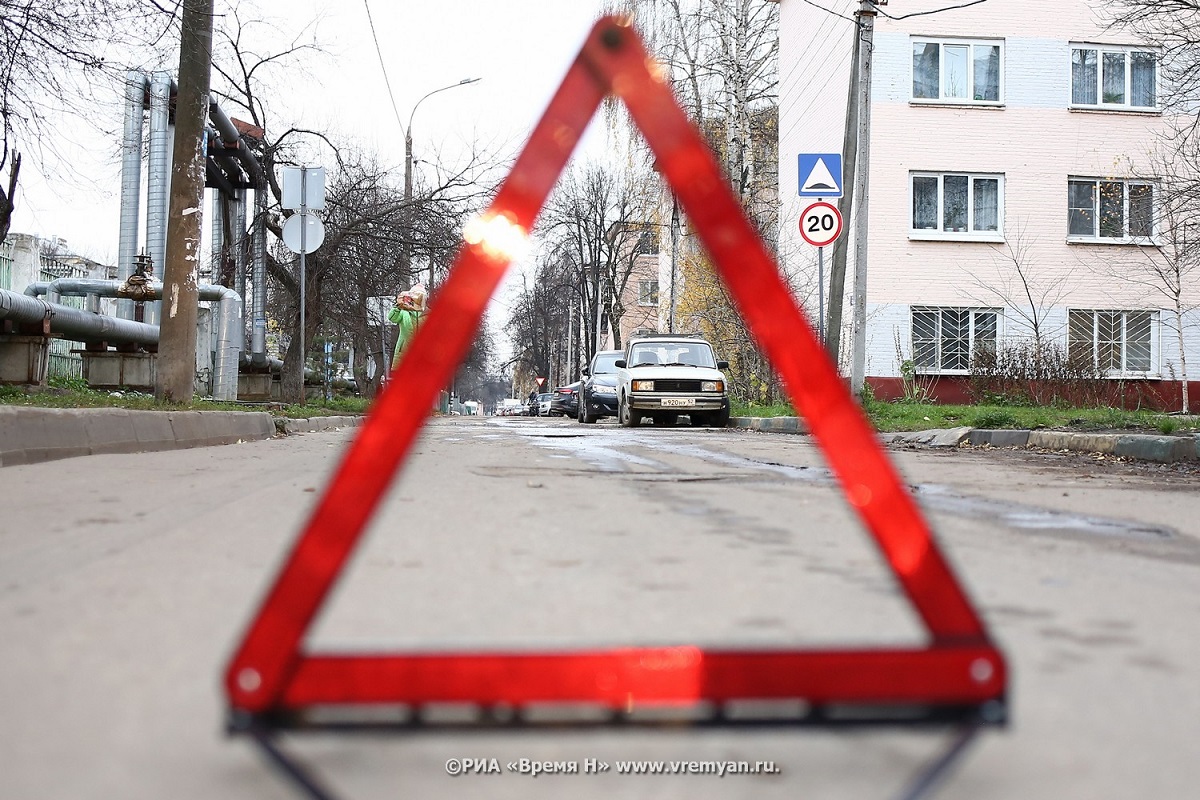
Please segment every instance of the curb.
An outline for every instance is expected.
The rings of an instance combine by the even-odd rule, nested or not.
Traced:
[[[359,416],[321,416],[304,419],[277,418],[273,421],[277,432],[289,435],[347,427],[355,427],[361,424],[363,417]]]
[[[0,467],[26,464],[92,454],[119,454],[210,446],[271,438],[276,432],[272,416],[265,412],[207,411],[183,411],[177,412],[143,411],[114,408],[77,409],[0,406]]]
[[[1200,460],[1200,434],[1176,436],[1145,434],[1096,434],[1038,430],[980,429],[961,427],[957,428],[879,434],[884,442],[941,447],[978,446],[1035,448],[1047,450],[1084,452],[1106,454],[1138,460],[1165,463]],[[759,418],[755,417],[733,417],[729,427],[764,432],[807,433],[807,428],[798,417]]]

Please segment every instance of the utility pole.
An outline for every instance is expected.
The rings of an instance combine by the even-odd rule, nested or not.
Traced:
[[[871,73],[874,23],[877,12],[871,0],[862,0],[858,16],[860,23],[858,146],[855,181],[857,197],[857,208],[855,224],[855,257],[853,347],[851,371],[851,391],[857,396],[862,391],[865,380],[866,334],[866,315],[869,197],[871,92]]]
[[[859,62],[861,50],[861,33],[857,22],[853,30],[853,58],[847,96],[843,144],[844,190],[842,197],[838,201],[838,211],[848,225],[851,220],[854,193],[857,145]],[[828,300],[826,348],[835,365],[840,365],[840,339],[845,288],[845,277],[847,265],[848,237],[844,235],[835,240],[833,247]]]
[[[668,324],[668,333],[675,333],[676,312],[678,257],[680,218],[678,200],[673,190],[671,190],[671,199],[672,205],[670,227],[670,278]]]
[[[174,155],[171,183],[155,395],[159,401],[190,403],[194,393],[198,304],[198,276],[206,151],[203,130],[209,107],[213,0],[183,0]]]

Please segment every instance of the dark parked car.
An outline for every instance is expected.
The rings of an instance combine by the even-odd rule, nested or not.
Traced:
[[[623,350],[610,350],[597,352],[590,365],[584,372],[585,377],[582,383],[579,394],[580,398],[577,415],[578,421],[590,424],[605,416],[617,416],[616,372],[615,361],[623,357]]]
[[[575,417],[578,412],[579,391],[581,382],[576,382],[571,384],[556,388],[553,393],[550,406],[550,414]]]

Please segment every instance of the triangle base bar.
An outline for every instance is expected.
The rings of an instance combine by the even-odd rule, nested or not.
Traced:
[[[288,711],[316,705],[466,703],[524,705],[534,703],[592,703],[620,710],[643,704],[675,704],[760,699],[801,699],[814,704],[981,704],[1002,699],[1006,683],[1003,659],[993,647],[985,644],[970,646],[936,646],[919,650],[707,650],[696,647],[654,647],[551,653],[462,653],[391,655],[308,655],[301,658],[278,705],[271,711]]]

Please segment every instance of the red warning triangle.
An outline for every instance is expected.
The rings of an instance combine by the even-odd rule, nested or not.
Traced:
[[[266,720],[285,718],[321,705],[468,702],[516,705],[547,702],[600,703],[619,710],[645,704],[803,697],[811,704],[909,705],[985,709],[981,722],[1003,717],[1006,676],[1004,661],[955,578],[909,493],[795,302],[778,269],[740,209],[708,147],[686,117],[634,30],[622,18],[608,17],[598,21],[489,209],[464,233],[465,242],[428,317],[358,433],[249,628],[225,675],[232,713]],[[301,649],[305,634],[410,449],[440,388],[446,386],[467,350],[489,302],[509,264],[510,244],[529,232],[585,128],[609,92],[625,104],[760,345],[782,377],[852,507],[857,511],[929,632],[930,642],[923,648],[728,651],[688,647],[645,647],[541,653],[499,652],[456,654],[317,654]]]

